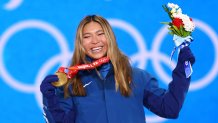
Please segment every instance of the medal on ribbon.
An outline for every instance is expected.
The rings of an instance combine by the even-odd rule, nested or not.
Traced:
[[[73,78],[78,72],[80,70],[84,70],[93,69],[99,66],[100,66],[105,63],[109,62],[110,59],[108,57],[105,57],[101,58],[89,64],[75,65],[77,66],[67,67],[60,67],[56,73],[54,73],[58,76],[59,80],[60,81],[54,82],[51,84],[55,86],[58,87],[62,86],[66,84],[68,80],[69,79]]]

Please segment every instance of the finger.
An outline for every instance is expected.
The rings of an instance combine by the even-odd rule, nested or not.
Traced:
[[[53,77],[51,77],[46,80],[48,83],[55,82],[59,80],[57,76]]]
[[[50,75],[46,76],[46,78],[57,77],[57,75],[53,74],[54,75]]]
[[[180,52],[182,53],[186,53],[191,52],[190,48],[188,46],[184,46],[186,47],[182,48]]]
[[[193,55],[189,57],[189,60],[193,66],[194,62],[195,64],[195,57]]]
[[[54,90],[56,88],[51,85],[47,85],[49,84],[41,86],[40,85],[40,90],[42,93],[46,93],[48,91]]]
[[[48,82],[49,83],[53,82],[58,81],[58,79],[57,75],[49,75],[42,81],[44,82]]]

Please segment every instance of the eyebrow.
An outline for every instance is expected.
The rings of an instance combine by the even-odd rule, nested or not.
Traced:
[[[102,30],[98,30],[94,33],[105,32]],[[90,34],[91,33],[87,32],[82,35]]]
[[[96,31],[96,33],[101,32],[105,32],[103,30],[100,30]]]

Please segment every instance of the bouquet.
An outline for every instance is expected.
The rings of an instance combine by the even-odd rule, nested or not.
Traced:
[[[169,25],[169,28],[167,28],[171,31],[169,33],[172,35],[176,35],[181,37],[185,37],[190,36],[192,32],[193,32],[195,28],[195,24],[193,23],[192,18],[191,18],[185,14],[182,13],[182,10],[177,4],[169,3],[167,5],[163,5],[164,10],[167,12],[171,20],[171,22],[163,22],[161,23]]]
[[[172,61],[172,57],[174,53],[177,48],[181,49],[186,46],[189,46],[191,42],[192,40],[193,42],[193,38],[191,37],[191,33],[193,32],[195,28],[195,24],[194,23],[190,17],[182,13],[182,10],[177,4],[169,3],[166,5],[161,6],[164,8],[164,9],[168,14],[171,20],[171,22],[163,22],[161,23],[169,25],[168,29],[171,31],[168,33],[174,36],[173,38],[175,45],[175,47],[171,54],[170,60],[171,59]],[[184,65],[185,73],[187,78],[191,76],[192,72],[193,72],[190,61],[185,61]]]

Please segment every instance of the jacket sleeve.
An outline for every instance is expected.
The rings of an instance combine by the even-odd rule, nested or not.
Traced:
[[[175,69],[173,70],[172,75],[172,80],[168,86],[168,89],[166,90],[158,87],[158,83],[156,79],[155,78],[150,76],[148,73],[143,73],[145,74],[144,77],[146,77],[146,83],[144,91],[144,96],[143,100],[144,106],[148,108],[149,110],[153,112],[159,116],[166,118],[177,118],[184,102],[190,83],[190,77],[188,78],[187,79],[185,74],[184,67],[184,60],[187,60],[182,58],[186,56],[186,52],[183,51],[183,55],[180,51],[180,58]],[[189,58],[195,58],[193,57],[189,56],[191,57]]]
[[[46,121],[46,123],[74,123],[75,121],[75,107],[72,98],[66,98],[66,100],[63,96],[63,91],[61,89],[57,89],[56,91],[56,95],[51,97],[47,97],[43,96],[43,105],[44,117]]]

